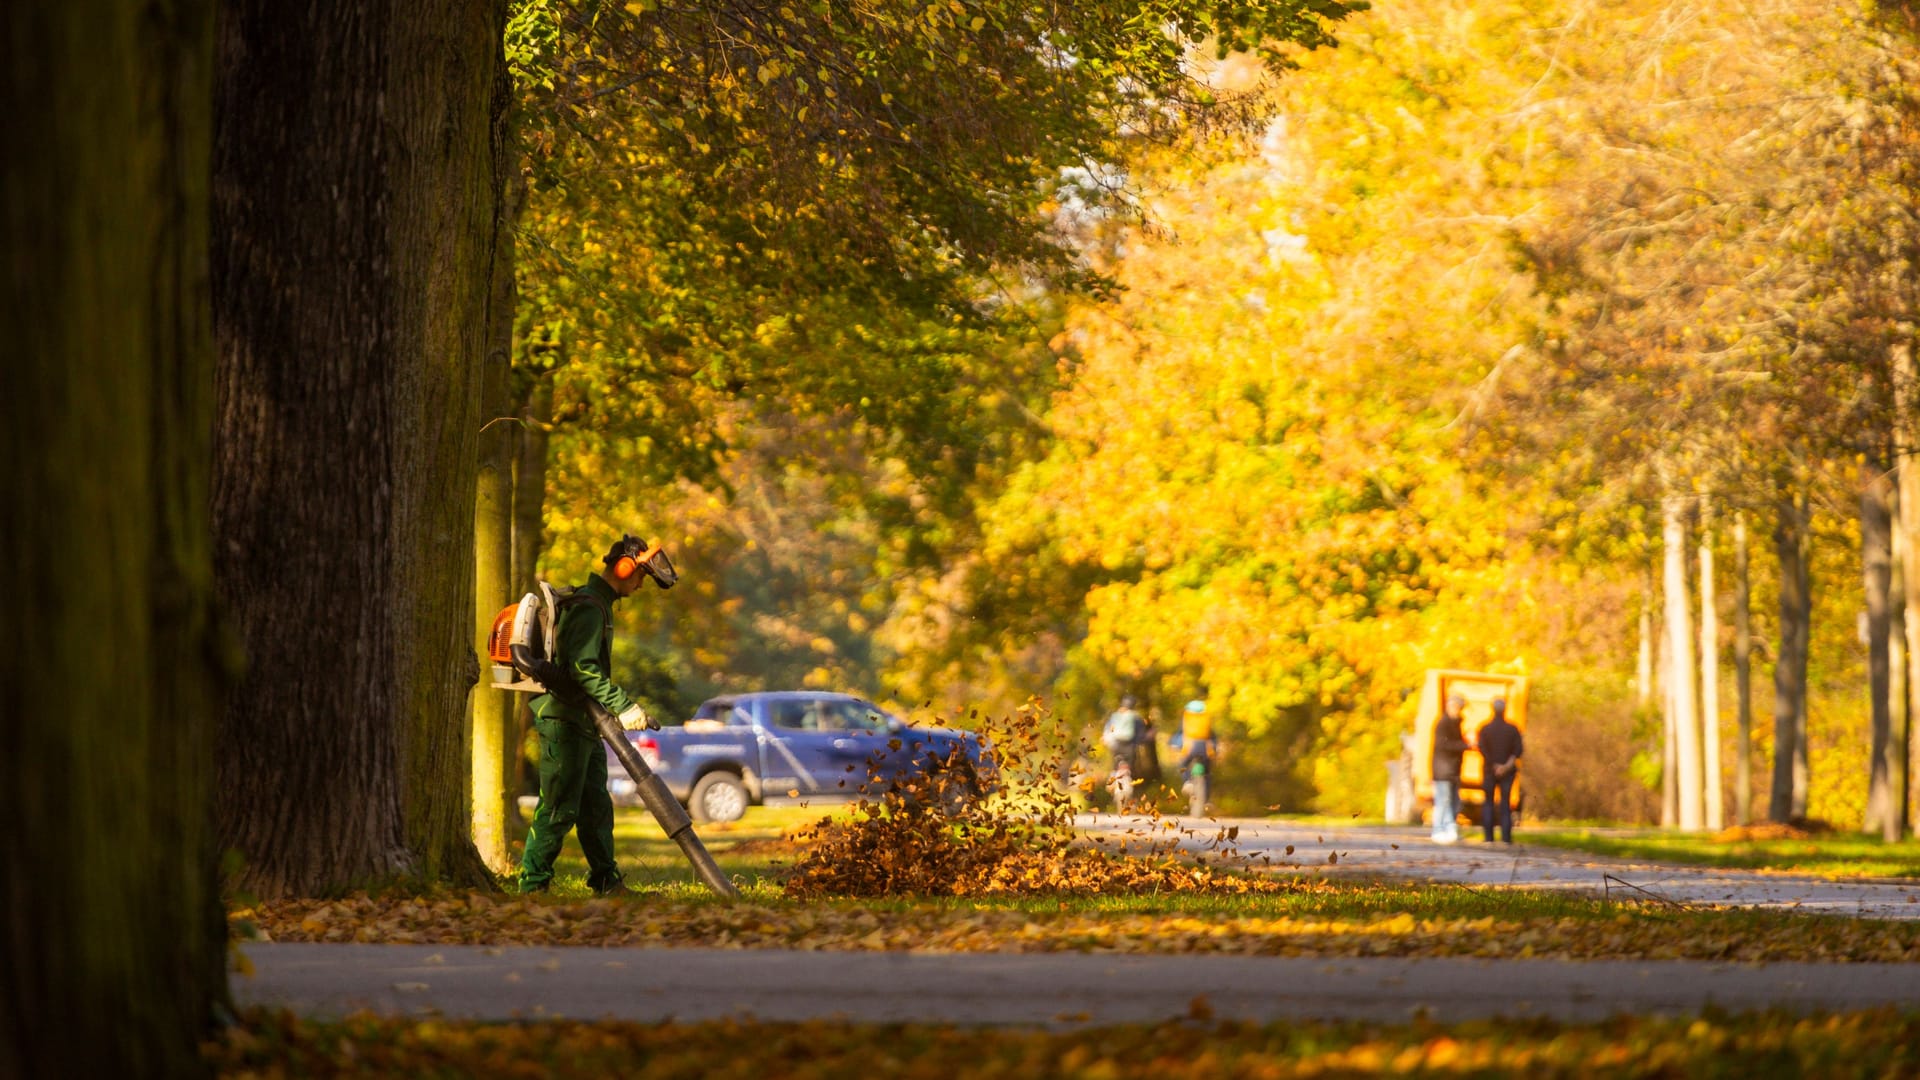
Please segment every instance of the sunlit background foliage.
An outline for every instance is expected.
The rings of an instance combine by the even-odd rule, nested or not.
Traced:
[[[1750,514],[1756,638],[1774,637],[1769,484],[1787,459],[1803,463],[1815,494],[1811,816],[1857,822],[1868,773],[1853,429],[1873,422],[1855,391],[1902,307],[1908,196],[1895,152],[1910,39],[1883,11],[1843,4],[1405,0],[1350,16],[1337,4],[1227,10],[1184,51],[1093,3],[1053,27],[1007,2],[701,8],[730,42],[677,9],[527,2],[512,24],[525,146],[516,363],[521,395],[552,392],[542,571],[576,581],[622,528],[665,540],[687,584],[623,607],[621,655],[679,710],[720,689],[811,687],[859,692],[903,708],[1008,710],[1040,693],[1068,726],[1092,727],[1123,692],[1140,695],[1164,730],[1187,698],[1206,698],[1227,740],[1222,806],[1374,814],[1426,667],[1519,671],[1536,679],[1530,782],[1541,813],[1634,819],[1656,814],[1660,728],[1635,681],[1636,636],[1658,556],[1661,483],[1712,495],[1723,516]],[[1772,655],[1757,661],[1755,773],[1764,804]],[[1320,45],[1333,24],[1339,47],[1236,51],[1264,39]]]

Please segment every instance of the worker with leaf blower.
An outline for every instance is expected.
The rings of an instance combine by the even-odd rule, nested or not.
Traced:
[[[630,895],[615,861],[613,842],[614,809],[608,790],[607,754],[589,711],[589,697],[628,730],[659,727],[611,677],[612,603],[633,594],[649,579],[664,590],[676,584],[677,574],[662,548],[627,533],[603,558],[604,569],[557,600],[552,659],[566,685],[547,684],[547,690],[530,701],[539,740],[539,801],[524,849],[519,885],[522,893],[544,892],[550,887],[555,861],[568,831],[577,829],[579,843],[589,865],[588,885],[599,896]]]

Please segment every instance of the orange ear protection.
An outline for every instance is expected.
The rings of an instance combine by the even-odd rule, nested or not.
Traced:
[[[630,534],[625,534],[616,549],[616,554],[610,563],[611,572],[617,578],[624,581],[640,571],[642,567],[661,553],[662,545],[648,543]]]
[[[603,561],[612,577],[623,582],[644,571],[662,589],[672,588],[679,578],[661,543],[650,544],[631,534],[624,534]]]
[[[640,569],[640,562],[645,556],[645,542],[630,534],[625,534],[615,549],[615,556],[610,562],[610,568],[614,577],[625,581]]]

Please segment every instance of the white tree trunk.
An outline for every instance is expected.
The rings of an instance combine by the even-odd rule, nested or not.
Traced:
[[[1653,611],[1654,601],[1649,581],[1649,587],[1643,595],[1638,624],[1639,634],[1636,680],[1637,706],[1643,709],[1652,701],[1654,687],[1653,666]]]
[[[1700,644],[1700,671],[1705,827],[1716,832],[1724,827],[1718,688],[1719,678],[1718,632],[1710,503],[1704,502],[1699,542]]]
[[[1656,676],[1660,699],[1662,726],[1661,810],[1660,825],[1664,828],[1672,828],[1678,824],[1678,791],[1677,787],[1675,715],[1671,658],[1673,653],[1668,625],[1663,616],[1657,630]]]
[[[1663,500],[1664,598],[1669,630],[1671,686],[1678,828],[1689,831],[1699,830],[1704,825],[1700,731],[1694,681],[1693,634],[1686,576],[1686,549],[1685,498],[1671,494]]]

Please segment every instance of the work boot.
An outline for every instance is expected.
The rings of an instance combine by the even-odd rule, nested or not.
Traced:
[[[605,898],[627,898],[637,895],[634,890],[625,885],[623,876],[616,871],[608,878],[597,884],[590,885],[596,897]]]

